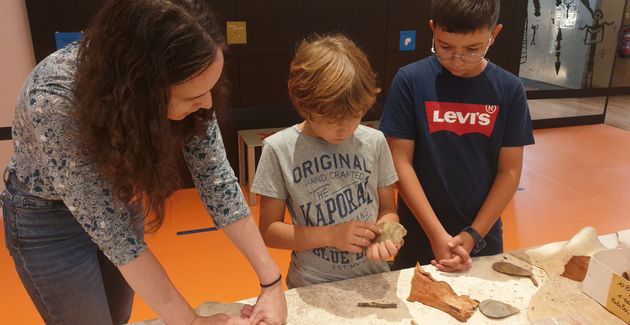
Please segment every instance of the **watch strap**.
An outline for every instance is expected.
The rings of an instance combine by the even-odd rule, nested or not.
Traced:
[[[475,242],[475,247],[472,251],[472,253],[477,253],[483,249],[486,245],[486,243],[483,237],[473,228],[469,226],[462,230],[462,232],[466,232],[471,235]]]

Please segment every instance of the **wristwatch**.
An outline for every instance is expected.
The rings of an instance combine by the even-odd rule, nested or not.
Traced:
[[[469,226],[462,230],[462,232],[466,232],[471,235],[475,242],[475,247],[472,251],[472,253],[477,253],[483,249],[486,245],[486,243],[483,237],[474,229]]]

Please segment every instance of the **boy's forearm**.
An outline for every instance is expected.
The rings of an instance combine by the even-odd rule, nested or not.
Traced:
[[[397,214],[397,210],[393,185],[385,186],[378,189],[379,203],[379,214],[377,219],[378,223],[383,222],[399,222],[399,218]]]
[[[430,205],[426,196],[412,166],[410,164],[408,167],[400,166],[397,170],[400,179],[398,182],[398,189],[403,199],[430,239],[434,236],[446,232],[444,228],[438,219]]]
[[[265,242],[268,247],[298,251],[308,250],[332,245],[330,241],[330,228],[333,226],[301,226],[279,222],[275,222],[267,228]]]
[[[415,148],[415,141],[411,140],[387,137],[387,141],[391,152],[397,174],[399,179],[398,183],[398,191],[411,211],[426,233],[430,240],[442,235],[447,234],[434,212],[424,192],[413,167],[413,156]]]
[[[274,198],[262,195],[260,205],[260,232],[266,246],[273,248],[292,250],[300,251],[322,247],[329,246],[329,231],[330,227],[326,226],[320,227],[312,227],[298,226],[284,222],[286,207],[286,201],[281,199]]]
[[[489,232],[492,227],[497,221],[512,199],[517,189],[519,183],[510,173],[505,173],[501,174],[498,174],[488,195],[483,205],[471,226],[474,229],[483,237]]]
[[[386,222],[393,222],[400,223],[398,215],[395,213],[384,213],[386,214],[381,214],[378,219],[377,223]]]
[[[485,236],[496,222],[507,207],[517,190],[519,185],[522,168],[523,147],[517,147],[515,148],[502,148],[499,158],[499,170],[493,184],[485,201],[475,219],[471,227],[477,231],[481,236]]]

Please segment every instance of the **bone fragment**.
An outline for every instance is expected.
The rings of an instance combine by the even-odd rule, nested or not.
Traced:
[[[382,303],[370,302],[367,302],[363,303],[358,303],[358,307],[365,307],[384,308],[384,309],[391,308],[397,308],[397,304],[395,303]]]
[[[574,256],[565,264],[565,268],[561,276],[575,281],[582,282],[585,278],[587,274],[588,267],[590,260],[590,256]]]
[[[419,263],[417,263],[412,280],[410,296],[406,299],[411,302],[417,301],[445,312],[462,322],[466,322],[472,315],[475,309],[479,305],[479,301],[472,299],[466,295],[458,296],[454,291],[449,284],[443,281],[437,281],[428,273],[423,270]]]

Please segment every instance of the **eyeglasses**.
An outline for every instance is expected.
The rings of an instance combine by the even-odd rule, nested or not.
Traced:
[[[483,54],[484,55],[480,55],[475,53],[465,53],[460,55],[456,55],[449,51],[439,50],[435,51],[434,40],[433,38],[432,42],[432,46],[431,50],[439,59],[444,60],[451,60],[456,57],[459,57],[463,62],[468,63],[478,63],[484,58],[492,40],[492,34],[489,39],[488,44]]]

